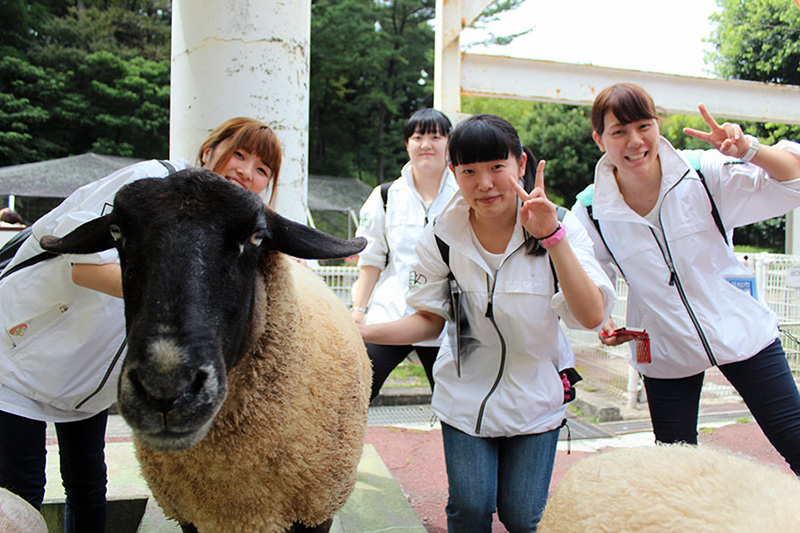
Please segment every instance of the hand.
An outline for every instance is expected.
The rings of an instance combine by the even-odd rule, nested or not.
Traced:
[[[742,157],[747,151],[750,144],[749,140],[745,138],[740,125],[726,122],[721,127],[707,110],[704,104],[700,103],[698,108],[703,118],[710,128],[710,132],[705,132],[689,128],[684,128],[684,133],[693,137],[709,143],[726,156],[735,157]]]
[[[630,341],[636,338],[632,335],[628,335],[622,334],[614,335],[614,332],[618,329],[614,322],[609,318],[604,325],[601,331],[598,335],[601,343],[607,346],[616,346]]]
[[[365,322],[365,314],[363,311],[354,309],[350,311],[351,316],[356,323],[357,324],[363,325]]]
[[[546,196],[544,184],[544,173],[545,161],[541,160],[537,167],[534,189],[528,194],[513,176],[509,176],[509,183],[523,203],[520,209],[520,221],[531,235],[537,238],[544,238],[554,233],[558,228],[557,207]]]

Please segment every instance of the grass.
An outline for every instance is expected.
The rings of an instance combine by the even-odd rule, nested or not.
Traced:
[[[388,387],[403,388],[428,387],[428,381],[424,369],[421,365],[415,364],[405,359],[401,364],[396,367],[390,374],[387,379],[384,386]]]

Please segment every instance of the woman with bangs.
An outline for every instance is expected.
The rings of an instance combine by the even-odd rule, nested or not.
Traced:
[[[367,238],[367,246],[359,255],[359,275],[354,290],[351,314],[357,324],[369,324],[392,321],[412,314],[413,310],[406,303],[411,269],[416,260],[414,248],[427,224],[435,221],[457,190],[454,178],[446,163],[446,146],[451,127],[450,119],[438,110],[428,108],[416,111],[408,120],[404,127],[404,140],[409,160],[403,168],[400,177],[375,188],[360,210],[360,220],[356,235]],[[387,377],[412,351],[416,353],[425,371],[430,387],[434,388],[432,369],[442,339],[433,339],[405,345],[388,345],[367,343],[367,353],[372,363],[373,373],[371,399],[377,397]]]
[[[615,300],[613,287],[593,256],[591,242],[577,218],[550,202],[544,190],[544,160],[537,165],[533,154],[521,145],[517,132],[508,121],[493,115],[474,115],[455,127],[447,149],[459,191],[434,225],[428,227],[416,247],[418,259],[412,274],[416,282],[409,292],[408,301],[415,313],[394,322],[361,326],[364,341],[401,345],[438,337],[447,321],[448,331],[433,369],[436,383],[431,404],[441,423],[450,495],[446,509],[449,532],[491,532],[494,511],[509,532],[535,532],[546,501],[560,428],[565,424],[566,403],[574,397],[574,356],[558,318],[575,328],[599,328],[609,316]]]
[[[795,473],[800,475],[800,397],[778,336],[778,317],[763,303],[754,278],[735,257],[731,237],[734,228],[783,214],[800,206],[800,145],[786,140],[767,147],[732,122],[719,125],[703,104],[698,107],[710,131],[683,129],[686,134],[709,143],[713,150],[676,150],[660,133],[656,110],[651,98],[640,86],[624,83],[605,88],[597,97],[592,108],[593,139],[604,154],[596,166],[594,184],[580,194],[573,210],[592,237],[597,258],[613,280],[620,272],[629,284],[626,326],[645,329],[650,339],[649,353],[632,346],[630,360],[635,369],[643,376],[656,442],[697,444],[698,411],[705,370],[715,365],[740,394],[761,428]],[[606,345],[617,345],[633,339],[608,320],[599,338]]]
[[[115,193],[126,184],[142,178],[162,177],[191,166],[187,160],[168,161],[149,160],[128,166],[74,192],[62,204],[33,223],[32,234],[22,245],[0,279],[0,314],[6,334],[0,337],[0,486],[20,496],[40,510],[45,488],[46,423],[54,423],[59,446],[60,470],[66,495],[65,532],[105,532],[107,475],[104,454],[104,440],[109,406],[115,402],[125,336],[121,273],[116,250],[84,255],[58,256],[15,271],[13,267],[42,252],[38,242],[42,234],[64,235],[85,222],[104,215],[113,204]],[[270,204],[274,203],[274,193],[281,164],[281,145],[269,126],[250,118],[234,118],[222,124],[211,133],[198,151],[199,166],[212,170],[234,184],[263,196],[271,183]],[[65,318],[81,327],[64,327]]]

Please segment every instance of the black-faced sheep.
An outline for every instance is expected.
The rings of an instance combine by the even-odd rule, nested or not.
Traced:
[[[754,533],[800,531],[800,482],[795,476],[745,458],[705,446],[660,445],[653,447],[628,448],[599,453],[576,463],[561,480],[546,506],[539,528],[540,533],[702,532],[707,533],[750,532]]]
[[[42,247],[57,253],[88,253],[117,246],[122,269],[128,348],[119,384],[118,408],[132,428],[142,471],[159,505],[187,531],[220,532],[326,531],[354,488],[365,430],[371,375],[370,365],[357,328],[343,305],[313,272],[283,254],[304,258],[346,257],[363,249],[363,239],[341,240],[285,219],[264,206],[258,196],[229,183],[207,170],[188,170],[163,179],[141,179],[119,190],[111,214],[86,224],[61,239],[42,237]]]
[[[0,488],[0,532],[5,533],[47,533],[47,527],[44,519],[40,513],[31,505],[26,501],[20,497],[3,488]]]

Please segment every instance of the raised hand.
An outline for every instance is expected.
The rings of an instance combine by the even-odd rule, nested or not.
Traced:
[[[557,207],[546,197],[544,182],[544,175],[545,161],[541,160],[537,167],[534,189],[528,194],[514,177],[509,177],[509,183],[523,203],[520,209],[520,221],[531,235],[537,238],[545,238],[554,233],[558,228]]]
[[[719,125],[707,109],[704,104],[700,103],[698,108],[703,118],[710,128],[710,132],[706,132],[689,128],[684,128],[684,133],[693,137],[709,143],[715,148],[725,155],[732,157],[742,157],[747,151],[750,145],[749,140],[745,138],[740,125],[733,123],[726,123]]]

